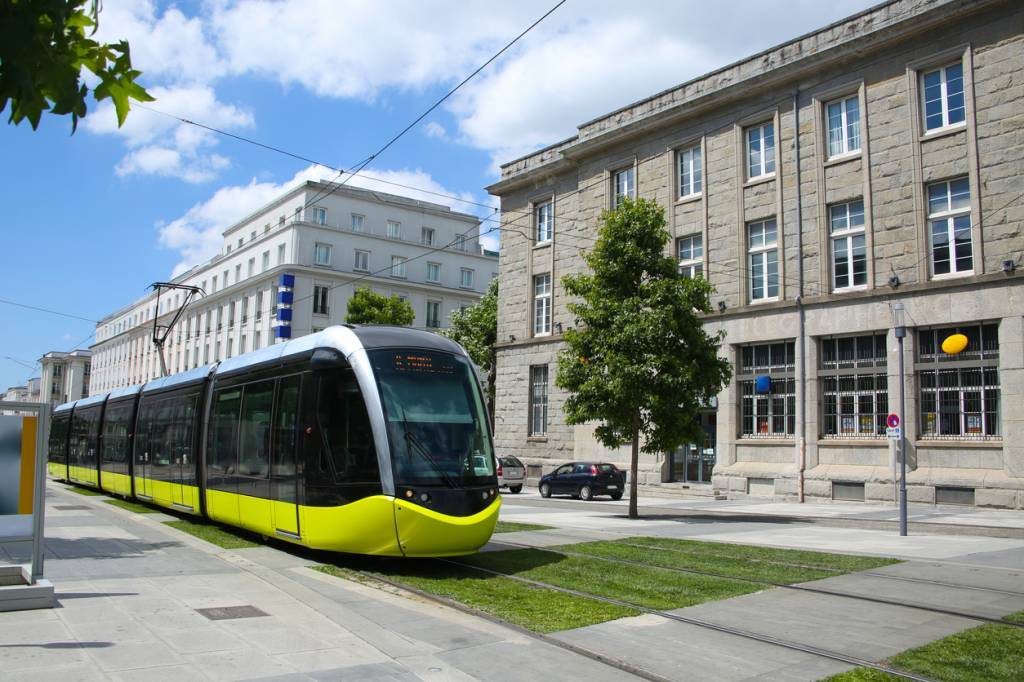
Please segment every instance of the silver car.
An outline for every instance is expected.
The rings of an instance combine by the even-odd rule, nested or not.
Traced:
[[[519,493],[522,489],[526,478],[526,469],[523,463],[515,457],[509,456],[498,458],[498,465],[497,472],[499,488],[508,487],[510,493],[515,494]]]

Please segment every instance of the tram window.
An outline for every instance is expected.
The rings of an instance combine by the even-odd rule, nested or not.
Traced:
[[[102,459],[103,463],[123,463],[127,462],[128,442],[132,405],[128,403],[114,407],[108,407],[103,424]]]
[[[269,464],[271,417],[274,387],[274,381],[270,380],[245,385],[241,410],[241,433],[239,474],[247,476],[266,477],[269,473]]]
[[[66,462],[67,456],[66,448],[69,423],[69,419],[67,415],[54,416],[50,432],[48,450],[48,460],[55,462]]]
[[[217,391],[214,396],[210,427],[210,454],[209,467],[210,473],[231,474],[235,473],[239,413],[242,391],[241,387]]]
[[[153,453],[151,463],[156,466],[167,466],[171,464],[172,454],[174,448],[176,415],[175,410],[177,401],[173,399],[166,399],[156,404],[156,417],[154,421],[151,441]]]
[[[349,371],[328,374],[320,378],[317,405],[317,418],[321,436],[320,467],[322,471],[332,468],[337,483],[357,483],[378,482],[380,477],[369,419],[361,392],[353,374]]]
[[[294,375],[281,380],[279,390],[277,407],[274,419],[274,446],[273,469],[275,477],[286,478],[295,476],[296,470],[296,421],[298,412],[301,383],[301,375]]]
[[[179,422],[178,445],[176,453],[176,463],[187,466],[194,464],[193,451],[194,440],[195,412],[198,396],[192,395],[186,397],[183,405],[181,418]]]

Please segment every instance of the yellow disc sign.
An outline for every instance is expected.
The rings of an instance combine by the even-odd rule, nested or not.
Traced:
[[[958,354],[966,348],[968,344],[968,338],[963,334],[958,333],[947,337],[942,343],[941,348],[944,353],[952,355]]]

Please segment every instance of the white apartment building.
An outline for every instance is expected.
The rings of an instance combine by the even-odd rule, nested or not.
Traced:
[[[206,293],[192,301],[167,339],[164,356],[170,373],[176,373],[267,346],[279,339],[295,338],[345,321],[348,300],[358,287],[368,287],[382,295],[396,295],[409,301],[415,312],[414,328],[445,328],[452,312],[475,304],[497,273],[497,254],[481,249],[478,237],[479,219],[438,204],[357,188],[308,180],[226,229],[221,254],[175,278],[174,283],[199,287]],[[184,300],[185,292],[162,293],[158,310],[155,292],[103,318],[97,325],[90,390],[94,394],[160,377],[160,363],[152,340],[154,323],[168,324]]]

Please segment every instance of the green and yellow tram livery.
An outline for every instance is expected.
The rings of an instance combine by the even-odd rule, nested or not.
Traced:
[[[402,328],[345,325],[129,388],[56,407],[50,434],[49,471],[52,476],[318,549],[385,556],[448,556],[471,553],[490,539],[500,507],[491,436],[480,387],[468,357],[458,345],[435,334]]]

